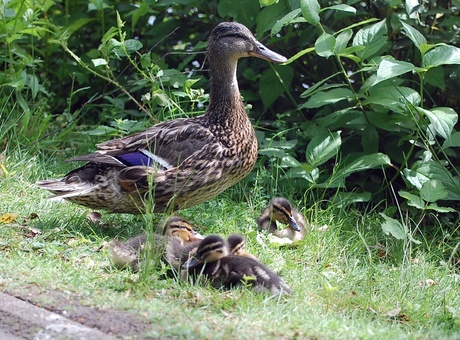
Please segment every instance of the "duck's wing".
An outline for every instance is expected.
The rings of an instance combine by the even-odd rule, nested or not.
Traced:
[[[93,153],[72,158],[68,161],[85,161],[125,167],[138,166],[152,166],[155,164],[164,170],[178,166],[181,162],[211,143],[216,142],[216,138],[208,128],[202,124],[202,119],[200,117],[191,119],[184,118],[165,122],[156,125],[142,132],[121,138],[110,140],[97,145],[98,150]]]

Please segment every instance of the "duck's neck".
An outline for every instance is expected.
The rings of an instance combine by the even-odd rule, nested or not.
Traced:
[[[210,62],[211,79],[210,102],[206,114],[208,120],[211,124],[223,126],[227,128],[231,128],[231,125],[239,121],[248,119],[239,90],[236,74],[237,66],[237,60],[231,60],[225,59],[221,60],[217,59]]]

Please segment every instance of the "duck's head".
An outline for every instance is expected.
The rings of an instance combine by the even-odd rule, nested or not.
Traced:
[[[218,261],[224,257],[229,255],[228,245],[223,238],[217,235],[210,235],[203,240],[198,247],[197,251],[195,256],[191,257],[184,265],[186,268],[190,268],[200,263],[210,263]]]
[[[242,57],[249,57],[249,56],[261,58],[276,63],[283,63],[287,61],[287,58],[277,53],[272,51],[259,42],[249,30],[249,29],[240,23],[232,22],[222,22],[215,27],[208,39],[208,45],[207,49],[208,57],[212,61],[221,58],[229,59],[235,61]]]
[[[243,236],[239,234],[233,234],[227,237],[227,239],[228,247],[233,255],[237,255],[241,256],[246,254],[246,244],[245,240]]]
[[[179,216],[172,216],[165,222],[164,227],[164,231],[167,236],[177,237],[185,242],[190,242],[196,240],[204,239],[204,237],[195,231],[189,222],[185,219]]]
[[[293,208],[290,202],[286,198],[278,197],[272,200],[269,205],[269,209],[268,209],[270,216],[270,220],[279,222],[288,226],[295,231],[299,232],[301,229],[293,216]]]

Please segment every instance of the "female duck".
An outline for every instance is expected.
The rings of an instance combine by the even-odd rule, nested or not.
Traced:
[[[182,246],[199,242],[204,238],[194,230],[188,221],[181,217],[177,216],[173,216],[158,226],[163,229],[164,235],[154,234],[151,240],[148,240],[148,236],[145,232],[131,238],[124,242],[113,240],[109,246],[109,251],[112,257],[112,261],[114,265],[120,268],[125,267],[130,267],[136,272],[139,268],[139,264],[142,259],[142,252],[145,248],[146,242],[154,242],[151,248],[155,247],[163,254],[170,243],[172,243]],[[164,257],[168,260],[167,251]]]
[[[237,62],[239,58],[251,56],[277,63],[287,62],[286,58],[270,50],[261,44],[243,24],[229,22],[223,22],[214,28],[208,40],[207,55],[211,76],[210,103],[204,115],[193,118],[182,118],[160,123],[143,132],[98,144],[98,150],[91,154],[73,158],[69,161],[87,161],[86,165],[70,172],[64,178],[39,181],[38,186],[52,192],[57,197],[94,209],[104,209],[110,212],[125,213],[141,213],[145,211],[145,199],[153,199],[155,212],[184,209],[207,201],[248,175],[252,169],[257,158],[257,142],[254,130],[246,113],[239,91],[236,76]]]
[[[228,246],[222,237],[216,235],[212,235],[205,238],[200,244],[197,251],[196,257],[192,257],[186,264],[187,270],[187,274],[194,278],[202,275],[210,282],[213,287],[218,288],[223,287],[228,288],[245,283],[253,287],[259,291],[268,291],[274,295],[285,294],[289,294],[291,291],[288,285],[277,275],[261,263],[251,258],[234,255],[229,254]]]
[[[298,241],[304,238],[306,230],[306,223],[305,219],[292,205],[286,198],[278,197],[272,200],[266,208],[262,211],[262,215],[256,220],[260,230],[266,230],[278,237],[283,238],[288,238],[293,241]],[[278,229],[276,222],[289,226],[283,229]]]

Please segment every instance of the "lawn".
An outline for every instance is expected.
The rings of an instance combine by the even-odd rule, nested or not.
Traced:
[[[33,185],[36,180],[61,175],[71,168],[61,160],[16,150],[2,156],[0,171],[0,251],[1,255],[0,290],[16,295],[27,296],[36,304],[73,317],[73,306],[80,306],[96,319],[113,315],[113,322],[129,322],[134,326],[114,334],[122,338],[168,337],[173,338],[233,338],[240,339],[269,338],[356,339],[460,339],[460,277],[458,269],[446,263],[442,240],[414,235],[423,244],[417,245],[385,235],[381,226],[382,220],[378,213],[350,207],[343,209],[313,202],[294,201],[314,228],[297,247],[277,247],[266,235],[257,232],[255,219],[268,201],[260,189],[247,182],[237,185],[210,202],[182,211],[181,215],[190,220],[202,234],[220,234],[241,233],[246,237],[249,250],[271,269],[279,273],[294,291],[289,297],[271,297],[243,287],[228,291],[218,290],[164,277],[165,268],[149,268],[137,273],[113,268],[105,244],[113,237],[125,239],[149,227],[146,221],[159,220],[161,216],[139,216],[103,214],[101,222],[92,222],[85,217],[90,210],[74,205],[50,201],[48,193]]]

